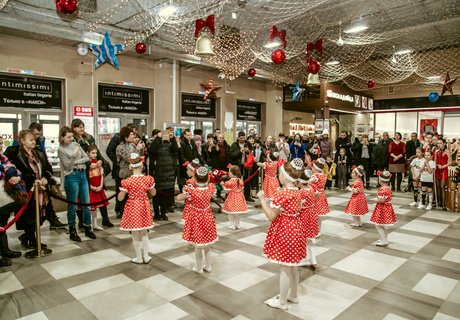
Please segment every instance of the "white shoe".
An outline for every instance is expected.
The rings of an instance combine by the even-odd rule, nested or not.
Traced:
[[[413,202],[409,205],[412,207],[416,207],[418,203],[414,201],[415,202]]]
[[[269,299],[264,303],[273,308],[275,308],[285,310],[289,309],[288,308],[287,304],[281,304],[279,299],[273,298],[271,299]]]
[[[421,204],[416,208],[420,210],[426,209],[424,208],[426,207],[422,204]]]
[[[376,246],[383,247],[388,245],[390,243],[386,242],[383,242],[379,240],[376,242]]]
[[[105,229],[97,225],[93,227],[93,230],[103,231]]]
[[[144,263],[147,264],[153,259],[149,256],[144,256],[143,259]]]
[[[192,267],[192,271],[197,272],[195,273],[203,274],[203,270],[202,266],[201,268],[196,267],[198,266],[193,266],[195,267]]]
[[[132,258],[131,261],[133,263],[139,264],[143,264],[144,262],[145,261],[141,258],[139,258],[135,257],[137,258]]]
[[[205,265],[203,268],[204,271],[210,273],[212,272],[212,268],[211,265]]]
[[[430,203],[426,208],[426,210],[432,210],[432,206]]]
[[[294,303],[292,304],[297,304],[299,303],[299,299],[297,298],[288,297],[287,300],[289,302]],[[279,299],[279,295],[278,294],[275,298],[275,299]]]
[[[232,230],[236,230],[236,227],[233,225],[231,225],[227,227],[228,229]]]
[[[317,238],[321,237],[321,232],[319,232],[316,236],[315,238]]]
[[[351,223],[350,222],[350,226],[355,227],[360,227],[360,225],[359,224]]]

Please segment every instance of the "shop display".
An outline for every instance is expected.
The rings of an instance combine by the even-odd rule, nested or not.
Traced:
[[[294,123],[290,123],[289,126],[289,135],[292,136],[293,136],[298,133],[301,135],[302,135],[305,133],[309,135],[311,135],[315,133],[315,125],[313,124],[306,124]]]

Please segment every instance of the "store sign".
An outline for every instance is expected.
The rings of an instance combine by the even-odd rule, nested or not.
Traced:
[[[205,118],[214,119],[216,118],[216,114],[215,99],[209,99],[203,100],[203,95],[191,94],[186,93],[182,93],[181,98],[181,117],[190,118]]]
[[[237,100],[237,108],[236,112],[237,116],[237,120],[242,121],[250,121],[261,122],[261,113],[262,105],[263,104],[259,103]]]
[[[331,90],[327,90],[327,97],[339,100],[353,103],[354,101],[354,100],[353,96],[347,94],[343,94],[337,93]]]
[[[31,77],[19,75],[0,74],[0,106],[5,107],[33,108],[52,109],[62,109],[62,82],[59,80],[53,80],[46,78]]]
[[[85,127],[85,131],[93,136],[94,136],[95,132],[94,131],[94,108],[91,106],[75,106],[73,107],[73,111],[74,119],[78,118],[84,123]]]
[[[98,84],[98,110],[101,112],[117,112],[122,113],[145,114],[149,114],[149,90],[147,89],[114,85],[102,84]]]

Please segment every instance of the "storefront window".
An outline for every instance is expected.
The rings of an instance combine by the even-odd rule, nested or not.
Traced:
[[[395,113],[378,113],[374,116],[376,116],[375,127],[375,137],[376,141],[377,141],[382,138],[383,132],[388,132],[389,136],[392,138],[394,137],[395,119]]]
[[[460,125],[459,127],[460,119],[460,114],[453,116],[449,115],[444,118],[444,127],[443,134],[444,132],[444,137],[451,141],[454,138],[458,140],[460,137]]]
[[[442,112],[440,111],[428,111],[424,112],[419,112],[419,131],[421,136],[428,132],[435,133],[441,133],[442,131]]]
[[[410,140],[410,137],[413,132],[417,132],[417,112],[400,112],[396,113],[396,131],[400,133],[401,133],[403,141],[407,141]]]

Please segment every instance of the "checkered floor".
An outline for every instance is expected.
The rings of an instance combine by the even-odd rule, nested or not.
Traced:
[[[438,319],[451,320],[460,318],[460,214],[437,211],[420,211],[407,206],[411,201],[409,194],[396,193],[393,202],[399,220],[389,235],[390,246],[383,248],[373,245],[378,238],[374,226],[367,223],[361,228],[349,227],[350,218],[342,213],[351,194],[344,191],[329,191],[328,196],[332,211],[323,222],[323,235],[316,245],[318,267],[314,270],[307,267],[300,268],[300,304],[290,305],[287,311],[273,310],[262,303],[278,293],[279,267],[261,258],[261,251],[268,225],[261,210],[251,205],[252,211],[242,218],[242,230],[229,231],[225,214],[215,214],[220,240],[212,247],[213,261],[213,273],[197,274],[191,271],[194,261],[193,248],[181,241],[180,211],[170,215],[171,221],[158,223],[150,235],[152,261],[147,265],[135,265],[130,262],[133,252],[130,235],[115,228],[97,232],[98,239],[91,241],[82,236],[83,243],[70,242],[65,230],[49,231],[47,225],[43,225],[43,240],[53,251],[52,255],[34,260],[23,258],[15,259],[12,267],[0,270],[0,319],[156,319],[344,319]],[[10,247],[20,249],[17,230],[10,230]],[[376,193],[374,189],[368,192],[369,200]],[[65,212],[59,214],[65,222]]]

